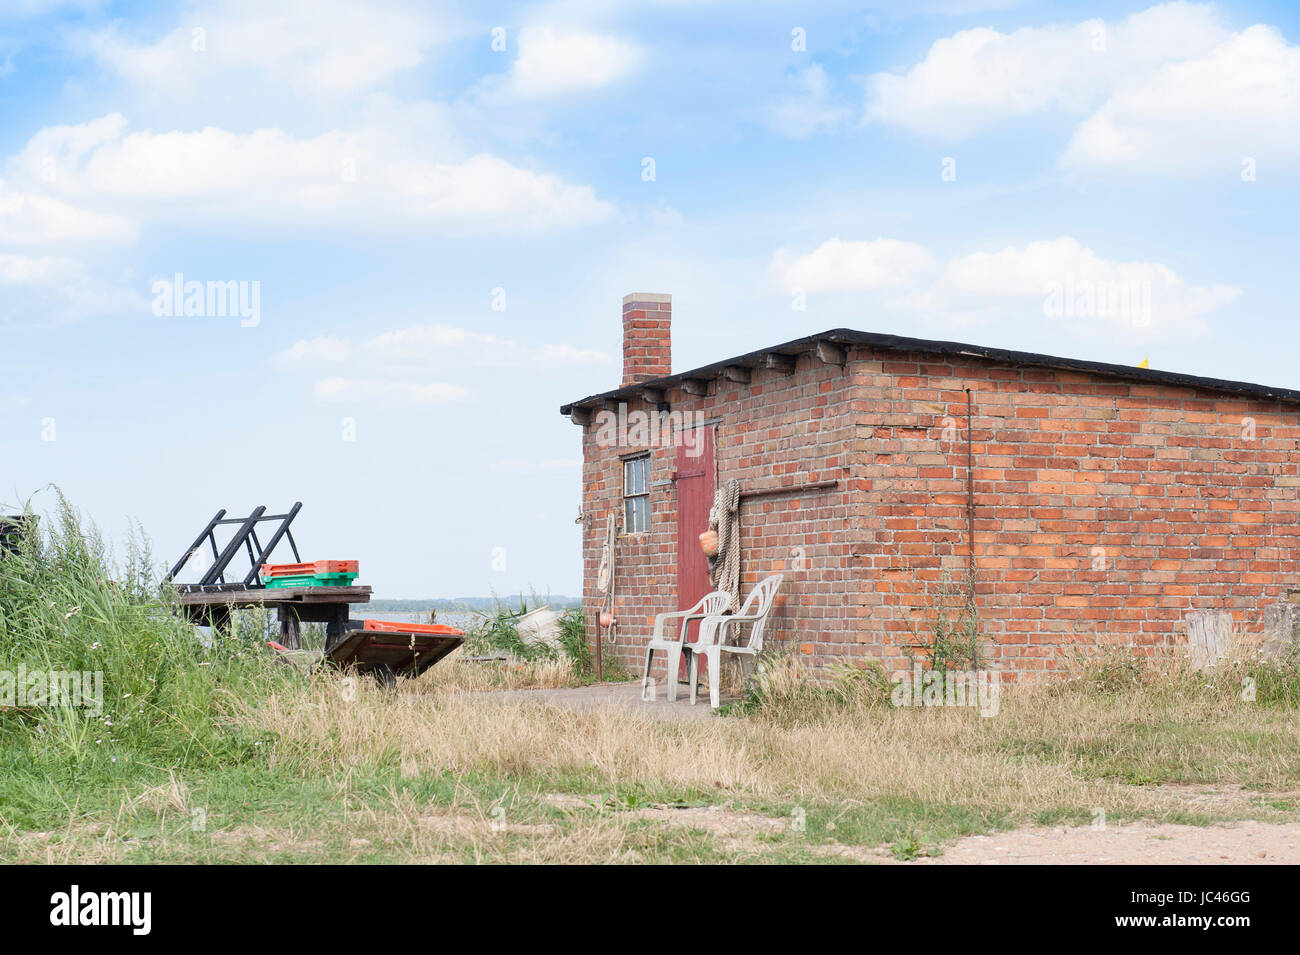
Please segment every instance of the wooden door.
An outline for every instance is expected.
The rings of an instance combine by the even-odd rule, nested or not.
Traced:
[[[699,535],[708,529],[715,486],[714,426],[705,425],[686,435],[676,448],[677,540],[677,610],[687,610],[713,589],[708,572],[708,563],[699,542]],[[686,639],[693,643],[698,637],[698,622],[691,622]],[[686,661],[684,657],[679,679],[687,679]],[[701,659],[700,668],[702,674],[706,664]]]

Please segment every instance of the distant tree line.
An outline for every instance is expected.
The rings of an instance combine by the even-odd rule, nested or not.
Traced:
[[[518,610],[522,607],[531,610],[545,605],[557,610],[581,607],[581,598],[559,595],[529,595],[443,598],[395,599],[374,599],[363,606],[368,609],[381,612],[415,612],[432,610],[443,611],[469,611],[492,612],[502,608]]]

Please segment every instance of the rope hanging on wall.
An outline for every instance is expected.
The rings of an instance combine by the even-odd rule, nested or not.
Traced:
[[[718,533],[718,549],[716,554],[709,558],[709,575],[713,589],[725,591],[731,595],[730,613],[738,611],[740,606],[740,481],[731,478],[715,491],[714,502],[710,510],[709,527]]]
[[[617,530],[615,513],[612,509],[607,516],[605,535],[597,576],[597,590],[605,594],[602,606],[604,611],[609,614],[610,624],[605,630],[608,641],[613,644],[616,640],[616,622],[614,617],[615,601],[615,557]]]

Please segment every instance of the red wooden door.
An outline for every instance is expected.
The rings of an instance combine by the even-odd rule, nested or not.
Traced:
[[[709,519],[715,488],[714,427],[708,424],[685,434],[677,447],[676,463],[677,525],[677,582],[678,610],[688,609],[713,589],[708,574],[708,563],[699,542],[699,535],[708,529]],[[686,639],[693,643],[698,637],[698,622],[691,622]],[[679,679],[687,679],[686,661],[684,657]],[[702,659],[700,666],[702,672],[705,665]]]

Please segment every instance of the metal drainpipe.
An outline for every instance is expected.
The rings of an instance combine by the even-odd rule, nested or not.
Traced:
[[[970,594],[970,599],[973,605],[975,598],[975,582],[976,576],[975,553],[975,508],[973,484],[973,445],[972,422],[972,393],[970,388],[965,389],[967,398],[967,441],[968,453],[967,476],[968,558],[968,571]]]

